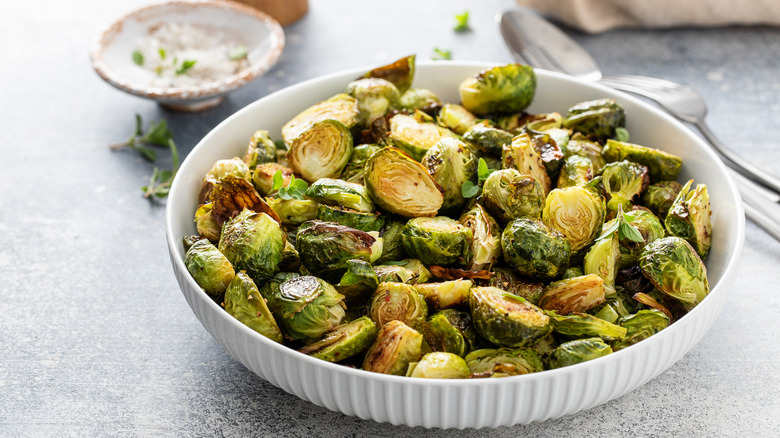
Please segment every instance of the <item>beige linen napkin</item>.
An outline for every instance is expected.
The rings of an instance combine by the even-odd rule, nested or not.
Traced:
[[[519,5],[530,7],[571,27],[590,33],[597,33],[615,28],[628,27],[718,26],[731,25],[780,25],[780,0],[516,0]]]

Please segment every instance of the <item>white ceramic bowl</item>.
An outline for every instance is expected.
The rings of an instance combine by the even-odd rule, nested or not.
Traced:
[[[100,77],[114,87],[137,96],[152,99],[169,108],[185,111],[198,111],[213,107],[222,101],[226,93],[242,86],[257,78],[274,65],[282,53],[285,43],[284,33],[279,23],[268,15],[256,9],[236,2],[219,0],[215,1],[173,1],[147,6],[123,16],[103,31],[93,45],[90,54],[93,67]],[[162,24],[173,22],[207,26],[230,32],[247,48],[248,65],[241,71],[228,77],[201,85],[171,88],[161,88],[150,85],[148,73],[133,63],[132,55],[137,41],[152,29]]]
[[[195,233],[193,218],[202,177],[217,160],[241,155],[251,134],[259,127],[267,128],[277,139],[284,123],[305,108],[344,90],[348,82],[370,69],[361,68],[318,78],[282,90],[257,101],[222,122],[199,143],[182,164],[169,196],[166,219],[168,244],[175,274],[188,304],[202,324],[229,353],[251,370],[278,387],[321,406],[365,419],[415,426],[450,428],[476,428],[518,424],[558,417],[596,406],[621,396],[663,372],[694,346],[716,319],[735,280],[736,270],[744,239],[744,217],[740,198],[725,167],[700,139],[668,115],[637,99],[601,86],[546,71],[537,71],[538,87],[530,112],[564,111],[574,103],[605,96],[614,97],[625,108],[632,141],[671,152],[685,159],[680,181],[690,178],[707,183],[712,202],[713,248],[707,260],[711,293],[695,309],[663,331],[640,343],[610,355],[581,364],[534,374],[496,379],[432,380],[383,375],[345,367],[309,357],[267,339],[237,321],[206,295],[188,273],[183,263],[182,236]],[[457,86],[463,79],[492,64],[461,62],[435,62],[418,65],[414,86],[432,89],[446,102],[458,102]]]

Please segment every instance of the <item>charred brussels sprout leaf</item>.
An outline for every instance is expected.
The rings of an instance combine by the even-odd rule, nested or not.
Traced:
[[[385,224],[385,218],[377,213],[368,213],[337,206],[333,206],[320,204],[318,209],[316,218],[322,221],[335,223],[367,232],[381,230]]]
[[[568,114],[566,118],[563,122],[563,127],[568,128],[586,135],[592,135],[602,140],[614,137],[616,128],[621,128],[625,127],[625,113],[622,107],[612,99],[604,98],[591,101],[583,102],[569,108]]]
[[[259,213],[266,213],[277,222],[281,221],[278,216],[260,196],[248,180],[230,175],[223,178],[214,186],[210,196],[213,205],[212,210],[212,216],[216,223],[223,226],[225,222],[239,214],[242,210],[247,209],[255,211]]]
[[[390,119],[390,131],[388,137],[389,143],[403,150],[416,160],[421,161],[426,152],[434,145],[444,138],[449,137],[457,138],[457,135],[451,131],[434,123],[433,119],[420,111],[416,111],[414,115],[398,114],[394,116]]]
[[[637,343],[653,335],[669,326],[669,318],[660,311],[653,309],[651,310],[639,310],[636,314],[625,317],[621,319],[621,324],[627,331],[626,336],[621,340],[614,342],[612,345],[613,350],[617,351]]]
[[[606,210],[603,198],[594,191],[578,186],[552,190],[547,197],[542,215],[542,219],[547,226],[560,232],[570,241],[572,253],[589,246],[598,236],[601,232],[606,214]]]
[[[380,328],[389,322],[394,320],[398,320],[413,328],[419,328],[426,317],[428,312],[427,306],[423,297],[414,286],[403,283],[380,283],[371,300],[369,310],[369,316]]]
[[[439,351],[451,353],[464,357],[476,343],[476,335],[471,325],[471,318],[468,313],[450,309],[446,309],[429,317],[422,325],[422,330],[425,340],[433,351]]]
[[[405,375],[410,363],[419,361],[422,356],[422,349],[423,335],[400,321],[394,320],[381,327],[374,343],[367,352],[363,365],[364,370],[394,375]]]
[[[462,357],[448,352],[433,352],[425,354],[419,362],[410,364],[409,369],[406,375],[409,377],[428,378],[451,379],[461,379],[469,377],[470,373],[469,368]]]
[[[669,210],[673,204],[678,194],[682,188],[681,184],[673,180],[671,181],[661,181],[648,186],[643,193],[641,198],[644,205],[660,218],[665,218]]]
[[[329,178],[339,176],[350,159],[353,148],[352,136],[348,128],[339,121],[328,119],[314,124],[308,129],[300,133],[291,144],[286,156],[291,168],[304,179],[310,183],[314,182],[321,178]]]
[[[370,262],[372,255],[372,247],[376,241],[374,237],[365,232],[333,223],[312,220],[301,225],[297,231],[296,246],[300,254],[301,262],[313,274],[336,281],[345,273],[348,267],[348,261],[354,259]]]
[[[462,208],[466,202],[461,189],[466,181],[474,182],[477,178],[477,158],[469,147],[461,141],[454,138],[444,138],[429,149],[424,156],[421,163],[426,170],[444,190],[444,199],[441,209],[445,211],[454,211]]]
[[[505,224],[514,219],[523,218],[540,219],[545,200],[545,195],[543,187],[535,178],[522,174],[516,170],[510,168],[496,171],[490,174],[484,182],[480,203],[500,222]]]
[[[420,260],[427,265],[442,265],[463,264],[468,258],[471,241],[473,237],[471,231],[453,219],[441,216],[430,218],[416,218],[409,220],[402,230],[402,242],[406,253]]]
[[[564,155],[554,136],[547,132],[535,133],[531,137],[534,147],[539,155],[549,176],[557,176],[563,164]],[[567,131],[559,130],[549,132],[562,132],[566,134]],[[558,140],[562,140],[560,137]]]
[[[308,199],[293,199],[285,200],[277,198],[269,198],[267,201],[268,205],[273,209],[280,219],[282,224],[299,225],[307,221],[317,218],[318,202]]]
[[[309,187],[306,193],[308,197],[329,205],[337,205],[362,212],[370,213],[374,211],[375,207],[369,196],[365,187],[361,184],[353,183],[338,179],[326,178],[320,178]]]
[[[626,334],[626,328],[608,322],[591,315],[583,313],[574,313],[570,315],[558,315],[555,311],[547,313],[551,318],[552,327],[554,332],[573,338],[581,338],[598,337],[606,341],[613,341],[623,339]]]
[[[501,231],[495,220],[485,211],[481,205],[477,204],[459,218],[459,222],[471,231],[473,236],[471,241],[469,254],[470,256],[466,266],[470,270],[477,271],[488,268],[501,257]]]
[[[605,301],[605,293],[603,285],[603,279],[595,274],[587,275],[556,281],[549,284],[545,289],[544,293],[540,299],[540,307],[546,310],[554,310],[559,312],[564,315],[579,312],[584,312]]]
[[[493,343],[504,346],[527,346],[546,335],[550,330],[550,318],[539,308],[522,298],[494,287],[473,287],[471,291],[469,302],[475,329],[484,338]]]
[[[498,113],[511,113],[520,112],[530,105],[535,93],[536,85],[536,77],[534,71],[530,66],[517,64],[502,65],[481,72],[463,81],[459,86],[459,91],[462,104],[469,111],[477,115],[482,115]]]
[[[282,136],[286,145],[291,147],[295,139],[314,125],[325,120],[331,120],[338,121],[348,129],[357,125],[360,120],[360,113],[357,99],[345,94],[339,94],[327,100],[308,108],[296,116],[282,127]]]
[[[278,294],[271,307],[285,333],[296,340],[305,340],[316,339],[340,324],[345,315],[344,296],[338,293],[334,287],[322,279],[312,276],[302,276],[289,279],[278,286]]]
[[[568,266],[571,254],[571,244],[562,234],[545,226],[542,221],[529,219],[516,219],[509,223],[502,234],[502,248],[505,261],[522,275],[532,278],[545,280],[554,278],[561,274]]]
[[[431,113],[437,110],[442,106],[442,102],[436,94],[427,89],[414,88],[403,93],[400,99],[399,107],[404,110],[411,112],[418,110],[422,111],[426,113]]]
[[[378,330],[374,322],[364,316],[349,322],[338,326],[334,329],[326,334],[319,340],[305,346],[298,351],[329,362],[338,362],[354,356],[368,348],[375,340],[377,336]]]
[[[398,149],[387,146],[370,157],[366,163],[365,172],[365,182],[367,190],[375,203],[388,212],[407,217],[434,216],[442,206],[444,199],[441,188],[427,172],[422,165]]]
[[[538,353],[531,349],[509,348],[501,348],[497,349],[482,349],[471,352],[464,358],[469,368],[472,378],[499,377],[505,377],[540,372],[544,370],[542,362]]]
[[[245,154],[243,160],[247,165],[250,170],[254,170],[258,164],[273,162],[277,161],[277,149],[275,144],[269,136],[268,131],[262,130],[257,130],[251,138]]]
[[[481,124],[476,124],[463,134],[463,140],[483,152],[498,156],[501,156],[504,145],[510,145],[514,136],[510,133],[501,129],[489,127]]]
[[[201,189],[199,196],[199,203],[202,204],[213,201],[213,197],[212,192],[215,186],[224,178],[230,176],[237,178],[248,180],[251,178],[251,172],[248,166],[239,158],[231,158],[217,161],[205,176],[202,182]]]
[[[644,276],[650,280],[656,288],[666,295],[680,302],[689,310],[703,300],[709,292],[709,287],[706,272],[706,268],[693,247],[686,241],[678,237],[666,237],[650,243],[641,251],[639,258],[639,265]]]
[[[710,202],[706,184],[698,184],[695,189],[692,189],[693,180],[689,180],[681,189],[666,217],[665,222],[666,227],[670,234],[686,239],[696,250],[700,257],[706,258],[712,243],[712,227],[710,217]]]
[[[603,150],[603,156],[609,162],[613,162],[625,160],[641,164],[648,168],[649,176],[652,182],[656,182],[666,180],[675,180],[681,170],[682,162],[681,158],[669,153],[656,149],[630,143],[612,140],[608,140]]]
[[[286,241],[286,236],[278,223],[265,213],[258,213],[245,209],[238,215],[226,223],[223,228],[218,247],[237,270],[244,270],[254,280],[259,283],[272,276],[278,271]]]
[[[489,286],[493,286],[523,298],[536,306],[544,291],[544,284],[539,282],[530,282],[521,277],[511,269],[505,268],[495,268],[491,277],[487,284]]]
[[[255,331],[280,344],[284,338],[272,314],[254,282],[250,277],[243,272],[238,272],[227,288],[224,299],[224,309],[232,316]]]
[[[386,80],[394,84],[400,93],[404,93],[410,88],[413,81],[415,70],[415,55],[411,55],[400,59],[390,64],[373,69],[364,75],[365,78],[378,78]]]
[[[416,285],[417,290],[422,294],[430,310],[445,309],[467,303],[469,298],[471,288],[473,284],[471,280],[463,279],[459,279],[436,283],[425,283]]]
[[[555,348],[549,360],[550,368],[558,368],[573,365],[595,359],[613,353],[612,348],[602,340],[598,338],[590,338],[588,339],[580,339],[566,342]]]
[[[235,272],[232,264],[215,246],[206,239],[199,239],[192,244],[186,251],[184,261],[185,265],[190,273],[201,288],[212,297],[217,298],[223,293],[234,278]]]
[[[383,116],[398,105],[400,98],[400,94],[398,88],[392,83],[386,80],[379,78],[364,78],[351,82],[347,87],[347,93],[356,99],[361,113],[362,119],[369,123],[374,120]]]
[[[437,121],[440,125],[449,129],[459,135],[463,135],[470,128],[477,123],[478,120],[476,116],[461,106],[456,104],[447,103],[441,108],[437,117]]]

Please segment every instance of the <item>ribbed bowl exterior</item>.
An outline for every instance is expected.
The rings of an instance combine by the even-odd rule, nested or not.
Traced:
[[[617,94],[634,113],[645,111],[646,123],[664,123],[671,136],[686,136],[687,148],[693,148],[688,172],[699,180],[710,184],[715,226],[715,244],[708,266],[712,289],[708,297],[688,314],[663,331],[636,345],[599,359],[568,367],[528,375],[494,379],[441,380],[388,376],[345,367],[309,357],[267,339],[235,320],[201,290],[184,267],[180,236],[194,233],[192,221],[200,179],[216,160],[238,154],[257,125],[256,118],[265,116],[271,125],[279,126],[318,98],[310,95],[316,88],[325,98],[343,89],[345,84],[364,70],[354,70],[307,82],[263,99],[225,121],[198,145],[183,164],[172,189],[167,209],[167,237],[174,273],[190,308],[209,333],[236,359],[259,376],[286,391],[320,406],[349,415],[399,425],[462,429],[516,425],[559,417],[599,405],[629,392],[663,372],[692,348],[712,325],[722,309],[736,276],[736,268],[744,238],[744,218],[739,197],[724,167],[702,143],[680,125],[650,106],[624,95]],[[550,73],[539,72],[540,90],[544,84],[569,87],[575,103],[591,96],[616,95],[613,91]],[[418,80],[425,84],[434,81],[445,82],[447,64],[455,70],[455,77],[464,78],[467,72],[483,69],[487,64],[467,63],[423,65],[418,68]],[[291,93],[305,93],[307,103],[282,112],[273,104],[289,100]],[[224,144],[228,134],[236,144],[231,151],[219,151],[214,144]],[[648,138],[641,125],[630,130]],[[453,97],[440,95],[444,101],[456,101]],[[649,133],[659,126],[648,126]]]

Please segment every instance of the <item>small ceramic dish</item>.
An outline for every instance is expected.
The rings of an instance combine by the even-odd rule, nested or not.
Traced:
[[[259,77],[276,63],[283,50],[285,42],[284,33],[280,24],[265,13],[245,5],[228,1],[172,1],[140,8],[124,16],[112,24],[102,32],[93,46],[90,54],[93,67],[100,77],[114,87],[137,96],[152,99],[169,108],[184,111],[198,111],[210,108],[220,103],[228,92],[236,89]],[[240,66],[234,72],[215,77],[199,84],[187,84],[171,86],[161,86],[153,71],[134,59],[134,52],[138,51],[139,42],[161,27],[172,23],[192,29],[213,30],[245,53]],[[172,70],[184,60],[174,60],[174,55],[169,55]],[[164,58],[166,53],[161,49],[160,56]]]

